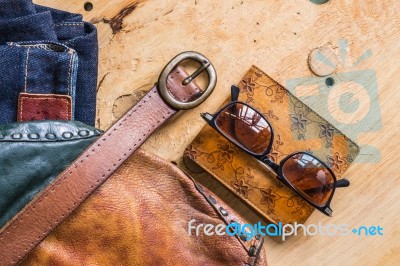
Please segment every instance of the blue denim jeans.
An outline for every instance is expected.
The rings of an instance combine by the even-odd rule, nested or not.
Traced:
[[[96,29],[92,24],[81,21],[83,16],[33,4],[31,0],[0,0],[0,124],[15,122],[17,115],[18,97],[21,92],[36,94],[57,94],[70,95],[72,99],[73,118],[89,125],[94,125],[96,109],[96,96],[98,53],[97,33]]]

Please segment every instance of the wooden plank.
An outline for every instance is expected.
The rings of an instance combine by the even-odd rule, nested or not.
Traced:
[[[194,50],[205,54],[214,64],[218,72],[218,85],[213,95],[201,106],[183,114],[169,123],[145,144],[146,149],[168,160],[179,160],[185,148],[204,125],[199,115],[201,111],[215,111],[229,94],[230,85],[239,81],[251,65],[255,64],[283,85],[289,85],[291,81],[305,76],[304,83],[309,81],[324,82],[325,78],[317,78],[308,68],[308,55],[315,48],[329,44],[334,47],[339,59],[335,77],[351,78],[350,72],[359,71],[365,74],[361,87],[377,90],[379,94],[360,101],[356,112],[348,117],[355,123],[354,127],[343,127],[344,131],[354,134],[357,143],[370,145],[379,151],[380,158],[370,151],[362,150],[363,156],[368,162],[354,164],[347,173],[352,182],[351,188],[338,191],[332,205],[335,212],[332,219],[315,212],[307,223],[346,223],[351,226],[378,225],[384,228],[384,236],[306,236],[295,237],[282,244],[266,239],[266,248],[270,265],[312,265],[318,262],[324,265],[395,265],[400,258],[400,208],[397,203],[400,196],[400,181],[398,157],[400,150],[400,114],[397,109],[400,98],[397,74],[399,70],[400,2],[395,0],[381,1],[376,0],[362,1],[333,0],[323,5],[317,5],[309,1],[288,1],[232,0],[211,1],[199,0],[185,1],[159,0],[151,1],[113,0],[93,0],[93,11],[87,11],[83,8],[85,1],[73,0],[37,1],[37,3],[84,14],[85,19],[96,24],[99,31],[100,53],[97,124],[102,130],[108,127],[122,114],[124,109],[135,101],[156,82],[160,71],[170,58],[183,50]],[[258,217],[218,185],[210,181],[212,188],[251,221],[257,221]],[[321,110],[328,105],[331,113],[321,114],[328,117],[338,111],[339,91],[328,100],[324,98],[315,98],[311,103],[312,109]],[[308,94],[316,91],[308,86],[297,87],[297,93]],[[365,115],[361,110],[372,109],[365,124],[357,124]],[[347,81],[339,78],[336,82],[338,88]],[[352,107],[350,98],[346,103]]]

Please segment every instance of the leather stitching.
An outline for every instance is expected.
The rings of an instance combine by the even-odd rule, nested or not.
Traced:
[[[74,173],[73,171],[78,168],[81,163],[85,162],[82,159],[79,163],[74,163],[70,166],[61,174],[59,179],[54,183],[47,188],[44,193],[37,197],[34,202],[33,202],[25,207],[34,209],[35,205],[40,205],[42,202],[42,200],[48,197],[49,193],[55,193],[59,189],[61,184],[70,176]],[[46,230],[41,233],[38,237],[35,237],[36,241],[30,243],[29,247],[25,249],[25,253],[30,249],[31,249],[39,243],[42,238],[49,234],[54,227],[61,223],[61,219],[68,215],[72,212],[71,208],[67,208],[67,211],[63,212],[68,214],[63,214],[57,219],[55,223],[50,224]],[[146,99],[150,99],[152,96],[149,92],[139,103],[139,104],[132,108],[126,115],[130,117],[139,109],[142,107],[141,102],[145,103]],[[14,228],[24,220],[30,214],[28,210],[23,216],[14,220],[9,224],[8,228]],[[103,174],[101,178],[95,181],[98,185],[101,181],[105,181],[114,169],[117,164],[114,164],[112,168],[108,169],[108,174]],[[81,196],[78,200],[73,203],[74,208],[77,204],[77,203],[88,196],[89,192],[94,192],[92,191],[86,190],[83,197]],[[127,119],[125,117],[120,123],[112,128],[113,131],[115,131],[121,127]],[[121,161],[127,158],[131,154],[126,153],[118,160]],[[107,141],[108,137],[112,135],[112,131],[108,135],[101,139],[103,141]],[[97,142],[97,146],[101,147],[100,140],[99,138],[92,146],[94,146]],[[132,147],[136,147],[142,140],[141,137]],[[4,238],[4,231],[0,231],[0,240]],[[157,127],[165,121],[157,120]],[[20,254],[16,256],[20,259],[25,254]],[[172,111],[168,111],[166,115],[170,115]],[[157,94],[157,88],[152,92]],[[13,259],[12,264],[16,262],[16,258]],[[87,154],[86,157],[89,158],[91,154]],[[147,133],[142,136],[145,137],[149,134]],[[93,152],[96,150],[94,148],[90,150]],[[129,148],[129,151],[132,151],[132,148]],[[9,234],[10,230],[5,233]],[[164,119],[167,116],[163,116]],[[84,154],[90,151],[88,150]],[[94,189],[94,186],[90,187]],[[51,188],[50,192],[49,190],[50,186]],[[153,128],[156,126],[154,124]]]
[[[43,95],[39,94],[35,95],[35,94],[26,95],[20,94],[19,97],[19,120],[22,121],[23,115],[23,109],[24,101],[32,98],[41,100],[45,99],[49,99],[50,97],[43,97]],[[71,104],[70,99],[66,99],[66,98],[60,95],[51,95],[51,97],[56,98],[57,98],[57,100],[65,101],[67,105],[69,105],[67,117],[68,120],[71,120],[71,116],[72,116],[71,112],[70,107]]]
[[[210,201],[209,197],[212,196],[203,186],[203,191],[201,191],[198,187],[197,182],[192,179],[188,174],[186,174],[192,181],[195,185],[195,189],[202,195],[215,211],[220,218],[225,221],[226,224],[229,224],[228,218],[234,219],[237,222],[243,223],[236,215],[232,214],[232,211],[225,207],[220,204],[219,203],[217,199],[215,203],[214,203]],[[246,251],[247,252],[249,252],[250,247],[254,246],[257,251],[261,248],[262,248],[263,240],[261,237],[257,241],[256,237],[253,237],[250,242],[245,242],[242,240],[237,236],[234,237],[239,241]],[[253,257],[249,255],[247,261],[248,265],[255,265],[255,262],[258,256],[258,255],[253,256]],[[225,217],[220,213],[219,209],[220,207],[224,208],[227,212],[229,214]],[[213,196],[214,200],[216,199]]]
[[[20,93],[19,98],[19,102],[18,100],[19,106],[19,119],[17,120],[22,121],[23,106],[24,100],[25,96],[24,98]]]

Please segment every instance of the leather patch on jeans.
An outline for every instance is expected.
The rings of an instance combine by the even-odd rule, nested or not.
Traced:
[[[72,98],[67,95],[43,94],[38,94],[20,93],[18,103],[18,116],[17,118],[18,122],[30,121],[49,120],[71,120],[72,114]]]

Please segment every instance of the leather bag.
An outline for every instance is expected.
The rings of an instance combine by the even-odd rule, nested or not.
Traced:
[[[265,256],[262,249],[263,239],[255,239],[246,243],[237,237],[200,234],[196,236],[193,231],[190,237],[188,233],[188,222],[195,218],[197,224],[226,224],[232,221],[243,222],[232,210],[217,197],[195,182],[174,165],[150,154],[140,149],[132,156],[69,217],[28,255],[21,265],[266,265]]]
[[[199,237],[195,235],[195,229],[189,236],[188,221],[195,220],[194,225],[203,224],[227,224],[233,221],[243,223],[242,219],[217,197],[200,185],[196,183],[176,166],[152,155],[140,149],[133,155],[73,213],[35,248],[19,265],[266,265],[265,256],[262,248],[263,238],[245,241],[238,237],[213,235],[209,237],[200,231]],[[2,154],[10,157],[11,163],[7,164],[3,158],[1,185],[1,216],[3,223],[16,213],[48,184],[88,146],[100,136],[101,131],[78,122],[42,121],[10,124],[0,127]],[[12,179],[17,175],[20,179]],[[76,137],[70,138],[71,133]],[[23,160],[25,167],[21,167]]]

